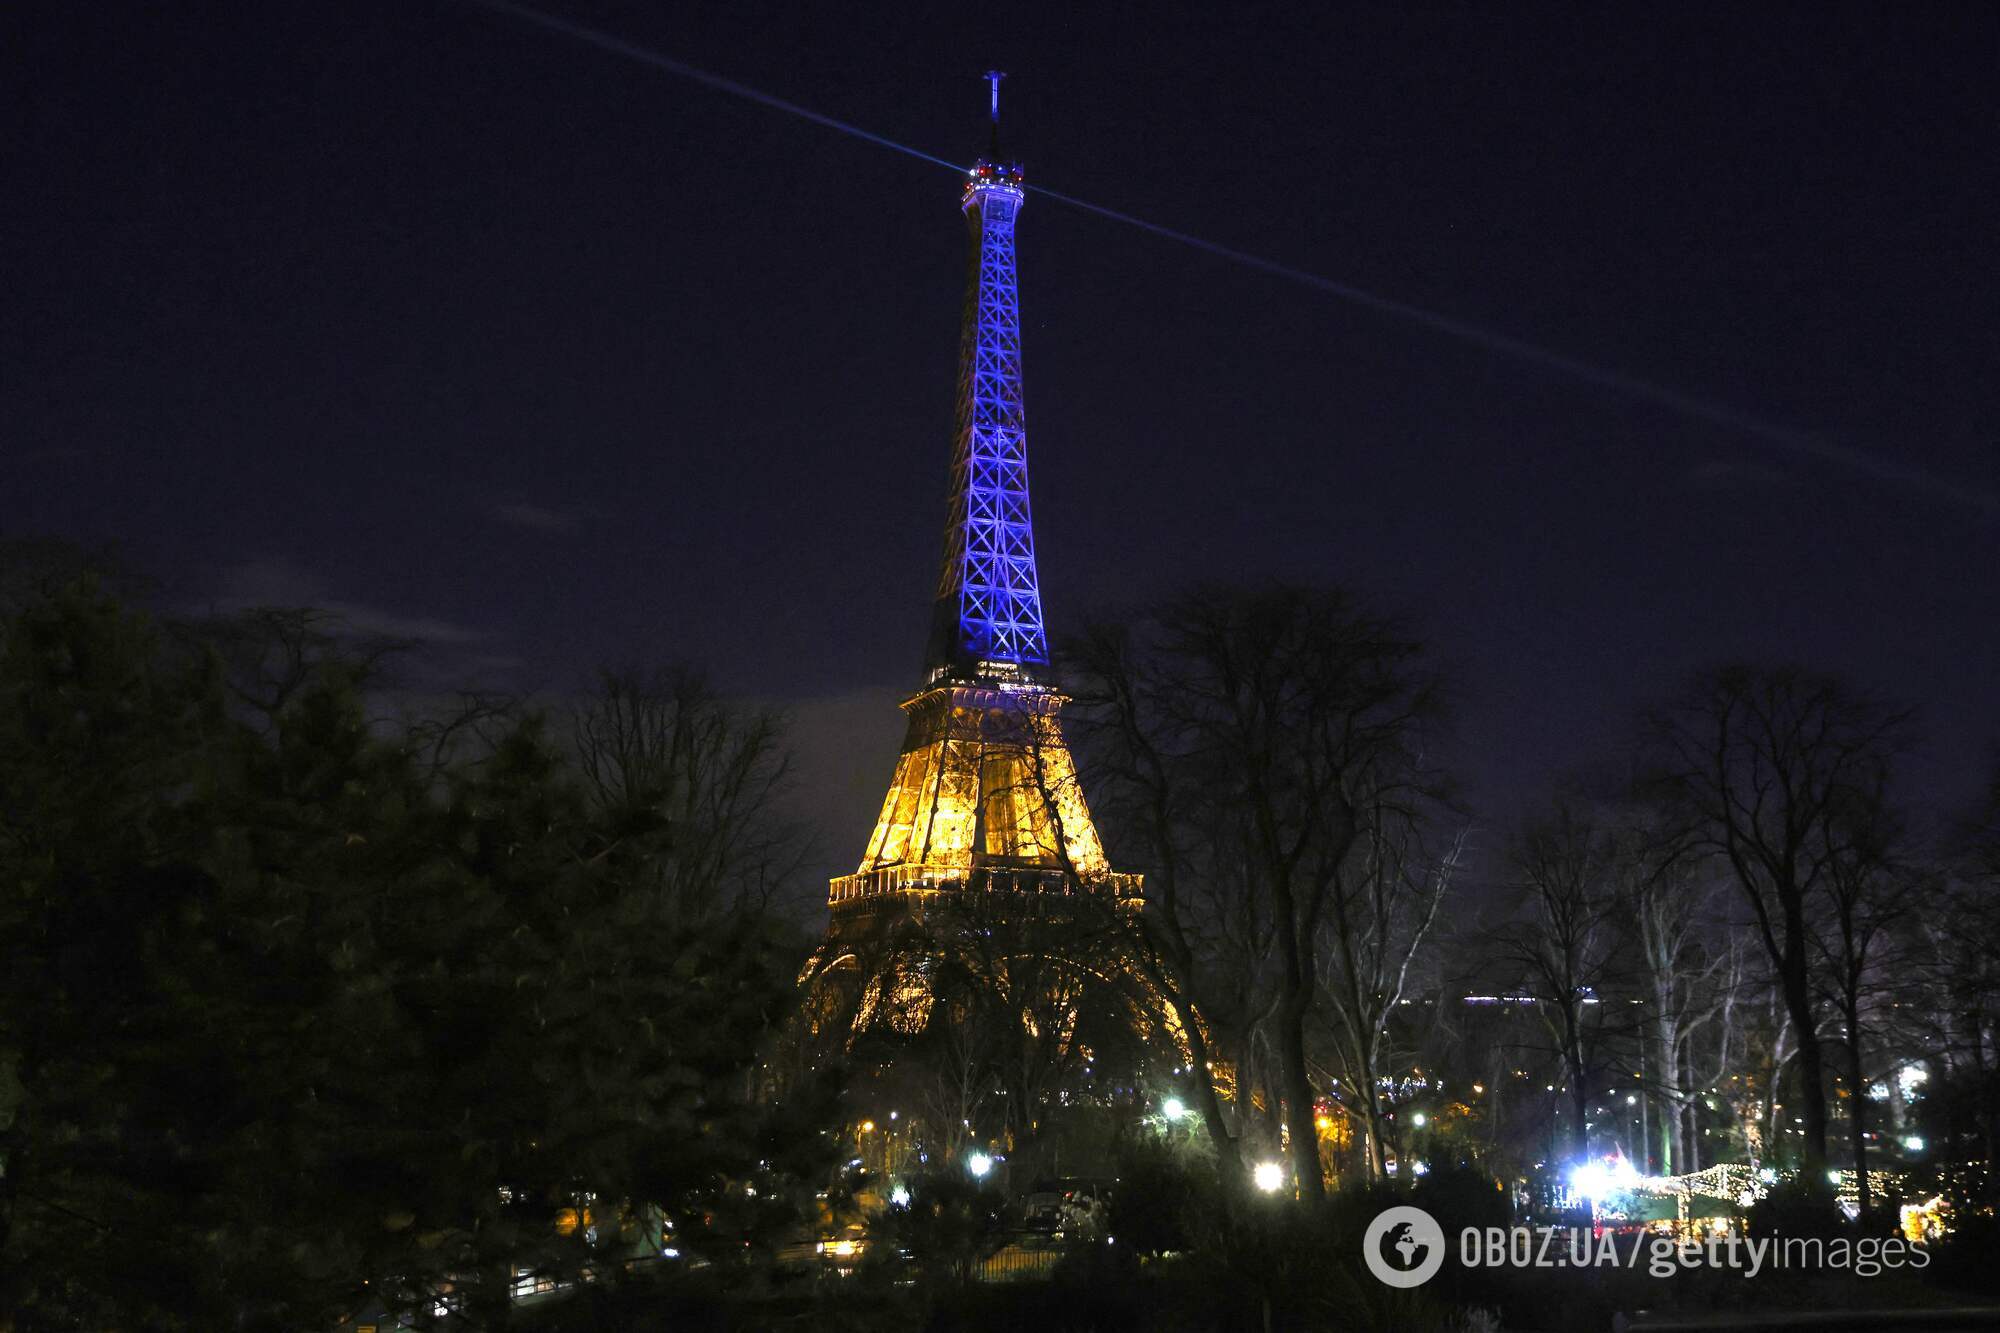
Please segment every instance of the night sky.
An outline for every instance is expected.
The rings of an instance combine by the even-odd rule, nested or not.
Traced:
[[[957,162],[982,150],[986,68],[1006,68],[1006,143],[1038,184],[1532,342],[1874,460],[1872,471],[1615,392],[1033,195],[1020,227],[1031,457],[1043,587],[1053,632],[1201,578],[1341,581],[1415,617],[1462,680],[1461,766],[1485,815],[1502,818],[1564,770],[1615,751],[1636,708],[1697,665],[1731,655],[1801,659],[1920,706],[1932,742],[1910,767],[1911,794],[1944,807],[1971,801],[1999,731],[2000,11],[1989,5],[1211,7],[1166,20],[1140,6],[1011,7],[595,4],[546,0],[548,10]],[[0,535],[119,541],[172,607],[325,604],[361,627],[430,639],[429,676],[559,696],[600,663],[698,658],[730,689],[793,708],[829,871],[857,860],[902,732],[893,701],[917,679],[940,547],[965,234],[950,173],[458,0],[217,5],[45,4],[8,7],[1,234]]]

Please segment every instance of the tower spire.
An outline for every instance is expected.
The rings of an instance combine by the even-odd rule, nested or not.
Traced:
[[[988,71],[995,154],[972,167],[961,200],[971,240],[963,315],[946,545],[926,663],[931,678],[981,679],[1035,674],[1048,660],[1029,503],[1015,227],[1025,196],[1020,168],[997,158],[999,71]]]
[[[997,162],[999,158],[999,140],[998,135],[1000,82],[1007,76],[1003,71],[989,70],[985,75],[990,85],[990,123],[989,158]]]

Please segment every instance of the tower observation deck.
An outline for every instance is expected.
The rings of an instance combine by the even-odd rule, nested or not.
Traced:
[[[1015,230],[1026,199],[1021,167],[1000,159],[997,142],[998,75],[993,75],[995,128],[994,147],[969,171],[960,200],[970,235],[944,552],[920,687],[903,704],[907,730],[882,810],[857,871],[830,881],[831,942],[894,917],[922,916],[925,901],[939,894],[986,891],[1108,894],[1137,907],[1141,877],[1110,870],[1059,724],[1064,698],[1052,681],[1030,506]]]

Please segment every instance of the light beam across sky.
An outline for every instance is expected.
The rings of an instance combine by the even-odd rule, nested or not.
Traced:
[[[1224,260],[1582,382],[1734,432],[1769,449],[1838,466],[1944,502],[1971,508],[1988,517],[2000,517],[2000,494],[1806,431],[1767,421],[1749,412],[1452,316],[1377,293],[1042,186],[1028,186],[1030,193],[1198,250]],[[967,167],[605,32],[508,0],[467,0],[476,5],[644,65],[962,175]]]

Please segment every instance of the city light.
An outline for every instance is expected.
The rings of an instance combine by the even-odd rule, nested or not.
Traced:
[[[1168,1121],[1177,1122],[1185,1118],[1189,1113],[1189,1108],[1179,1099],[1175,1097],[1169,1097],[1162,1104],[1162,1114]]]
[[[908,1207],[911,1201],[911,1194],[906,1186],[899,1184],[892,1188],[889,1197],[889,1201],[892,1206],[900,1208]]]
[[[1412,1122],[1414,1126],[1420,1128],[1424,1127],[1427,1122],[1427,1118],[1425,1114],[1421,1112],[1413,1113]]]
[[[1632,1189],[1640,1180],[1639,1174],[1629,1161],[1619,1158],[1602,1161],[1587,1161],[1571,1169],[1568,1179],[1572,1193],[1596,1201],[1600,1201],[1619,1191]]]
[[[969,1156],[966,1163],[969,1171],[975,1179],[983,1179],[989,1174],[993,1165],[993,1159],[984,1152],[975,1152]]]
[[[1903,1141],[1903,1145],[1906,1150],[1914,1152],[1921,1152],[1925,1147],[1925,1140],[1920,1136],[1907,1136]]]
[[[1274,1193],[1284,1185],[1285,1173],[1281,1164],[1267,1161],[1256,1165],[1253,1172],[1253,1181],[1257,1189],[1267,1193]]]

